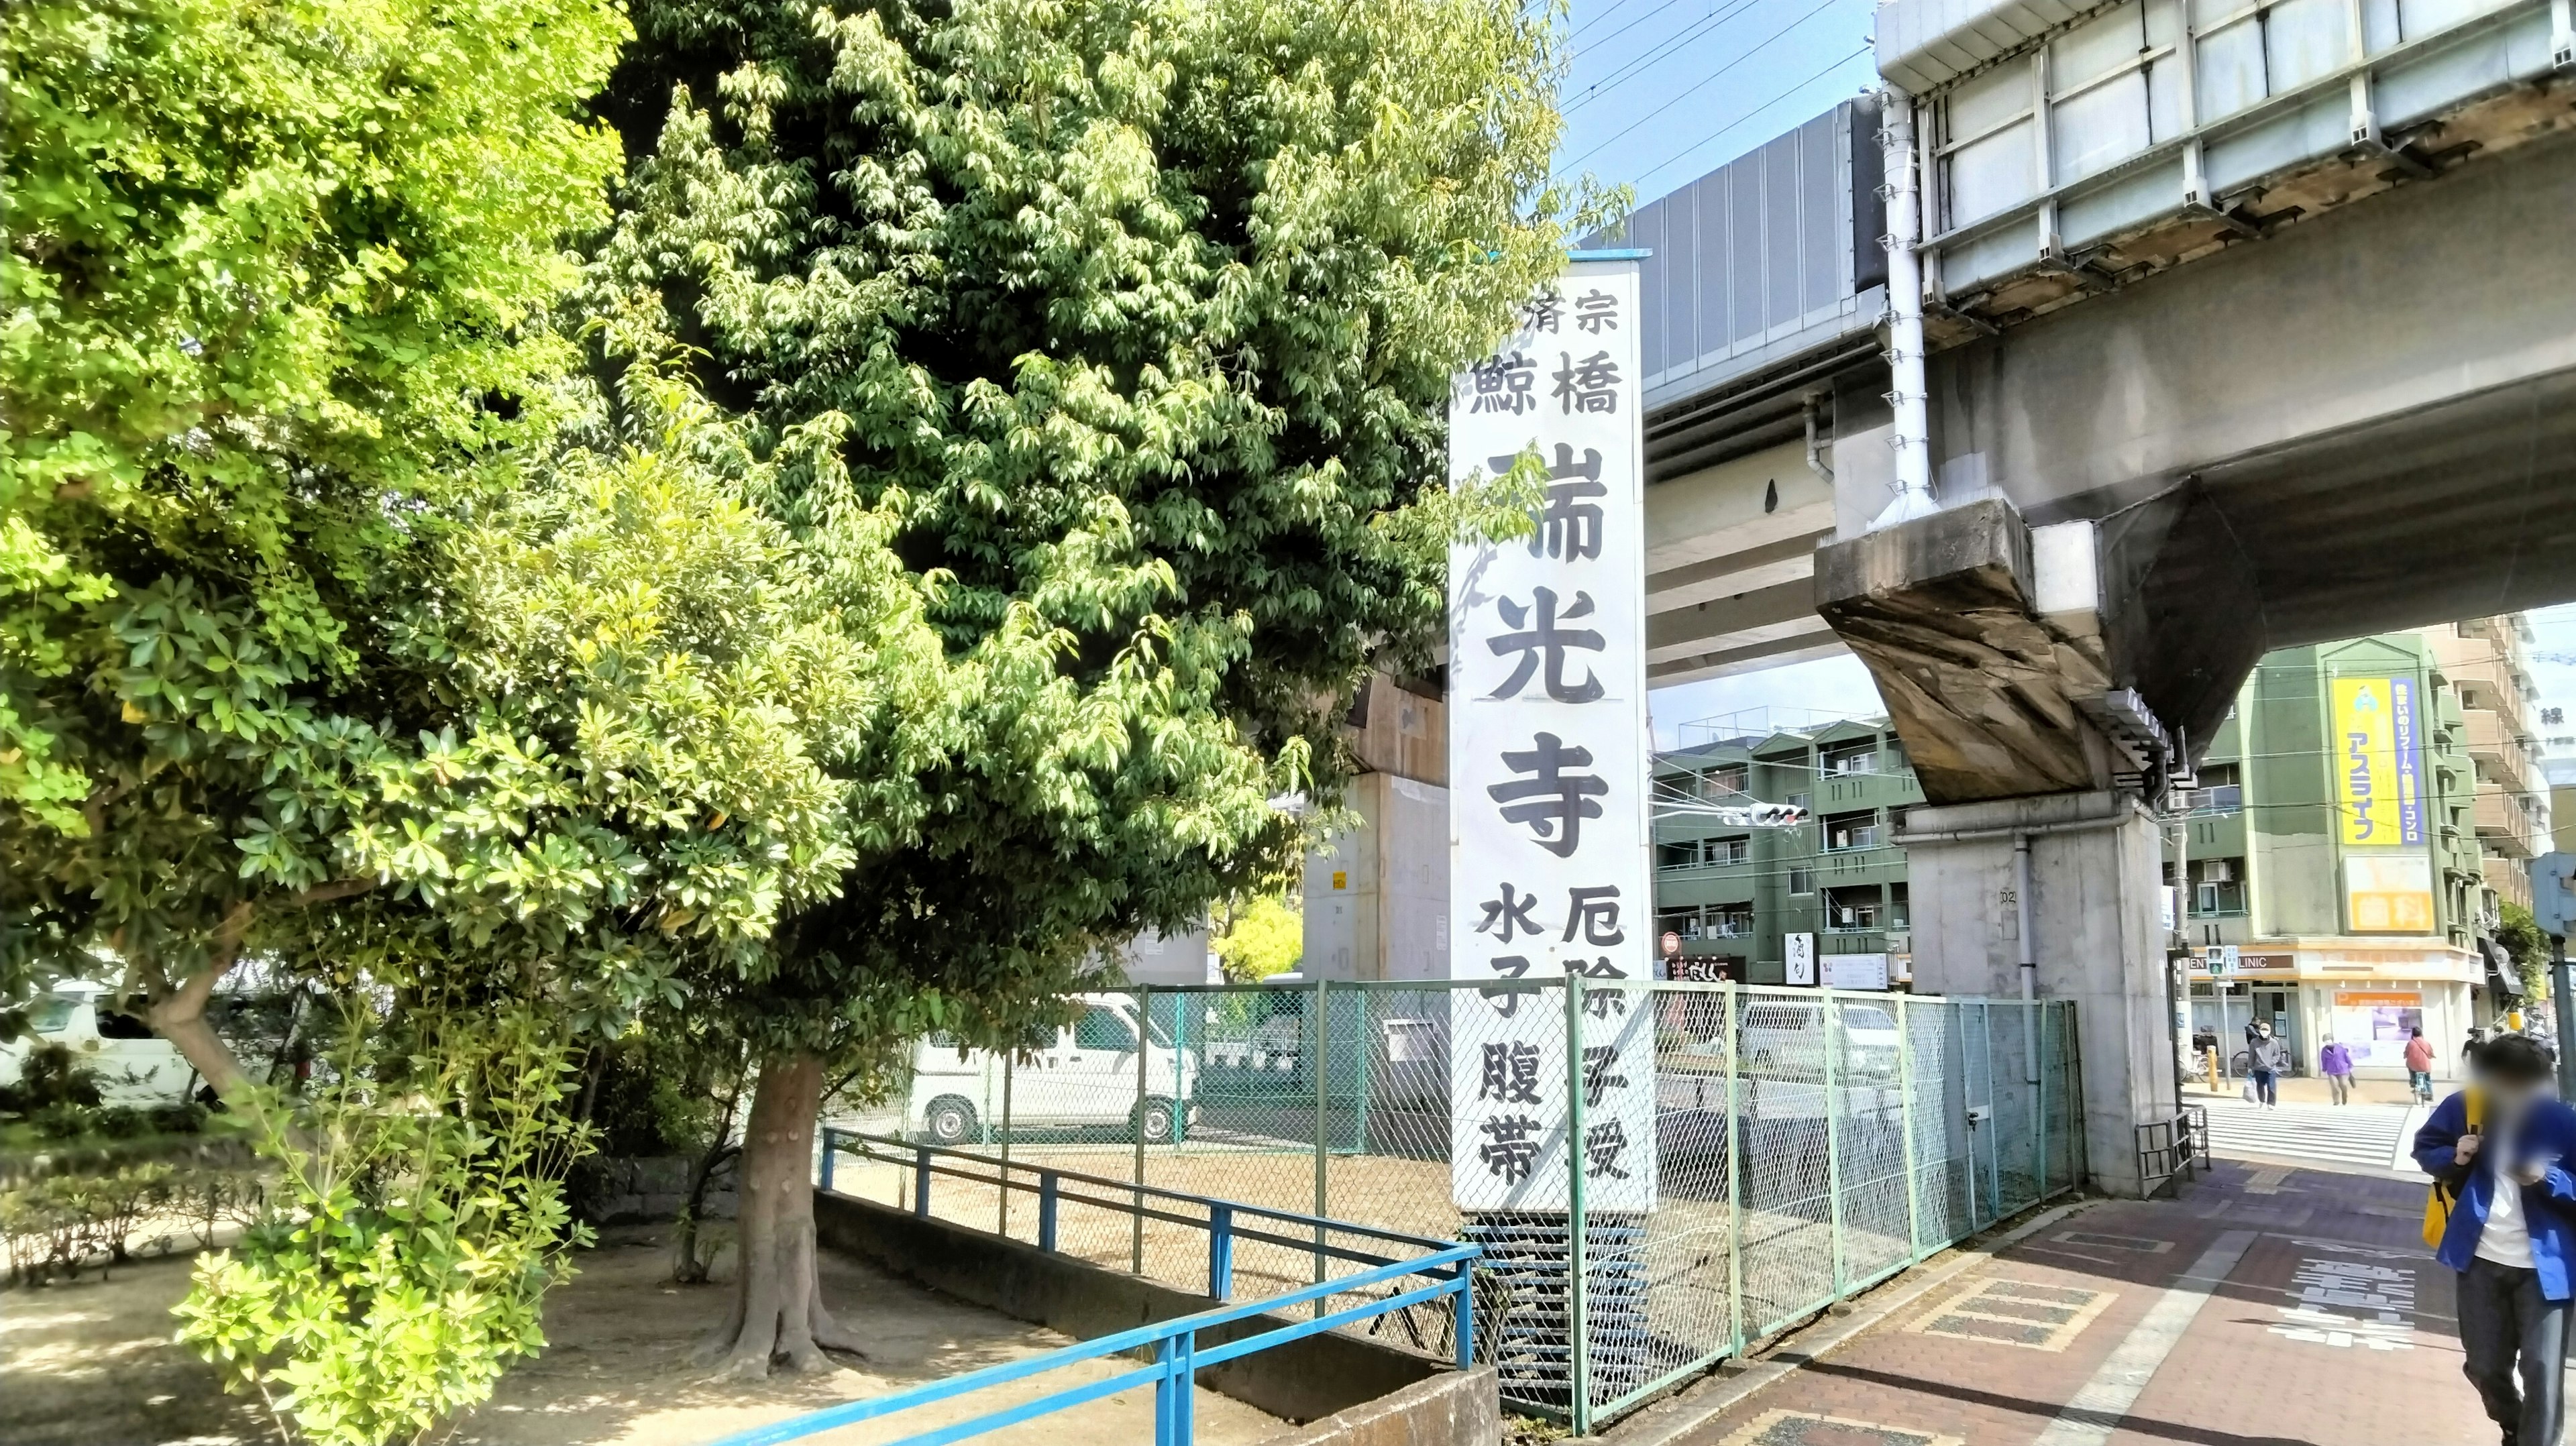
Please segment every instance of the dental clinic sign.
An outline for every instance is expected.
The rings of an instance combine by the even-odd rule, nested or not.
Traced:
[[[1451,547],[1448,693],[1453,977],[1497,985],[1581,974],[1602,983],[1651,977],[1654,921],[1650,880],[1637,258],[1627,253],[1577,253],[1562,281],[1526,304],[1517,333],[1456,380],[1450,414],[1452,478],[1490,481],[1533,450],[1548,478],[1528,538]],[[1572,1170],[1581,1171],[1588,1210],[1650,1209],[1656,1185],[1652,998],[1607,986],[1589,992],[1572,1041],[1558,997],[1492,988],[1452,999],[1452,1197],[1465,1210],[1568,1210]]]

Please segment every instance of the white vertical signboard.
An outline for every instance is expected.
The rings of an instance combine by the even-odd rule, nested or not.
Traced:
[[[1654,937],[1650,873],[1637,262],[1576,259],[1560,283],[1525,306],[1519,331],[1456,382],[1451,409],[1451,477],[1492,479],[1533,448],[1549,478],[1530,538],[1451,547],[1448,686],[1452,977],[1489,983],[1560,978],[1573,971],[1601,981],[1651,978]],[[1463,993],[1452,1001],[1452,1197],[1463,1210],[1569,1210],[1569,1163],[1583,1172],[1588,1210],[1646,1211],[1656,1190],[1652,996],[1604,987],[1589,994],[1580,1027],[1581,1138],[1569,1139],[1573,1088],[1562,1001],[1528,993]]]

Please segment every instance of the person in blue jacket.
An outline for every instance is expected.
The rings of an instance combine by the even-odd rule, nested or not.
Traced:
[[[2453,1188],[2457,1197],[2436,1255],[2458,1274],[2457,1315],[2465,1372],[2501,1433],[2502,1446],[2560,1446],[2572,1270],[2576,1265],[2576,1148],[2576,1111],[2552,1094],[2552,1061],[2533,1040],[2507,1035],[2482,1045],[2472,1058],[2472,1085],[2438,1105],[2412,1142],[2419,1166]],[[2477,1095],[2480,1119],[2470,1128],[2467,1095]]]

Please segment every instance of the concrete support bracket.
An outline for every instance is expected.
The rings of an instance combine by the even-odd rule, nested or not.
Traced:
[[[2006,500],[1987,498],[1819,548],[1816,581],[1818,612],[1870,669],[1930,800],[1956,802],[2100,787],[2110,782],[2110,764],[2101,735],[2085,718],[2085,704],[2110,688],[2103,637],[2089,617],[2079,625],[2057,610],[2040,617],[2030,530]]]

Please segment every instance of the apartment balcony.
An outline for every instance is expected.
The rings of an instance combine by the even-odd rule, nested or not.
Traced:
[[[2427,635],[2441,670],[2461,698],[2464,711],[2472,720],[2480,711],[2500,715],[2511,732],[2528,735],[2531,725],[2528,707],[2532,694],[2530,677],[2520,654],[2520,643],[2483,621],[2469,626],[2484,629],[2477,636],[2457,637],[2445,629],[2428,630]]]
[[[2535,851],[2533,822],[2517,796],[2496,790],[2481,790],[2476,797],[2473,814],[2476,831],[2486,852],[2517,861],[2531,858]]]
[[[2470,757],[2484,766],[2484,776],[2501,784],[2511,793],[2529,793],[2536,787],[2535,770],[2531,755],[2528,735],[2519,731],[2503,713],[2478,707],[2467,712],[2464,722],[2465,747]]]

